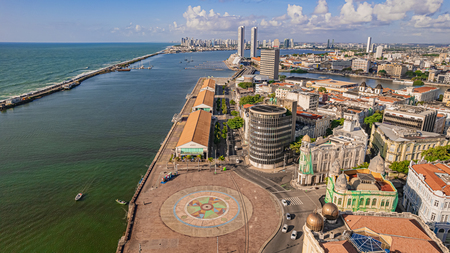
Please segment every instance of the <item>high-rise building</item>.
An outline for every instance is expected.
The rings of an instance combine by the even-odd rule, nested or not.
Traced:
[[[238,29],[238,54],[240,57],[244,57],[244,52],[245,48],[244,41],[245,36],[244,32],[245,30],[245,26],[240,26]]]
[[[277,48],[274,49],[267,49],[261,50],[260,72],[261,75],[264,75],[269,76],[269,79],[277,80],[279,78],[278,77],[280,50]]]
[[[262,48],[263,46],[263,48],[267,47],[267,41],[265,40],[263,40]]]
[[[250,57],[256,57],[256,53],[258,45],[257,40],[257,27],[253,27],[251,30],[251,53]]]
[[[290,47],[293,48],[294,47],[294,43],[293,39],[290,39]]]
[[[328,38],[327,44],[327,48],[330,48],[330,40]]]
[[[369,53],[371,48],[371,39],[373,38],[369,37],[368,38],[367,44],[366,53]]]
[[[381,58],[383,55],[383,46],[381,45],[377,47],[376,52],[376,58]]]
[[[273,47],[275,47],[279,48],[280,44],[280,41],[277,39],[276,38],[273,42]]]
[[[290,40],[286,38],[284,41],[284,48],[290,48]]]
[[[332,48],[334,48],[334,39],[332,39],[331,49]]]

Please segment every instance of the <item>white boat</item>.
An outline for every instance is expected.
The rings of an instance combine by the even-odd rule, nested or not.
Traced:
[[[82,198],[83,194],[82,193],[78,193],[76,197],[75,198],[76,201],[80,200]]]

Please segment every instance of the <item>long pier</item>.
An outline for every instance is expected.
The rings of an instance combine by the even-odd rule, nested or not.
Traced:
[[[0,100],[0,111],[15,107],[19,105],[25,104],[31,102],[36,99],[43,97],[62,90],[68,90],[81,84],[81,82],[97,75],[113,72],[117,70],[122,68],[126,68],[130,65],[134,63],[148,58],[160,54],[164,54],[164,50],[159,51],[159,52],[142,56],[116,64],[83,74],[76,77],[67,81],[45,87],[38,90],[17,96],[2,100]]]

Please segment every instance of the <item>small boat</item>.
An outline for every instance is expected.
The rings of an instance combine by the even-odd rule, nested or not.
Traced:
[[[127,202],[122,200],[116,199],[116,202],[122,205],[126,205],[127,203]]]
[[[125,71],[129,71],[132,69],[117,69],[117,71],[121,72]]]
[[[82,193],[78,193],[76,197],[75,198],[76,201],[80,200],[82,198],[83,194]]]

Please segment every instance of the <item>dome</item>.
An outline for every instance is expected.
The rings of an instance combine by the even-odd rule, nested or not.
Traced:
[[[313,231],[321,231],[324,225],[324,222],[322,216],[319,214],[315,212],[313,213],[312,213],[307,216],[306,225],[307,227]]]
[[[309,135],[305,135],[302,139],[302,142],[307,142],[311,143],[311,137],[310,139]]]
[[[364,82],[363,81],[360,85],[360,87],[367,87],[366,83]]]
[[[336,220],[339,216],[339,210],[337,206],[333,203],[326,203],[322,208],[322,214],[326,219],[331,220]]]
[[[376,85],[375,89],[379,89],[382,90],[383,88],[381,84],[377,84],[377,87]]]
[[[346,174],[340,174],[336,180],[336,189],[339,190],[345,190],[343,191],[347,190],[347,179],[345,175]]]
[[[377,156],[370,160],[370,163],[368,168],[370,171],[379,173],[384,174],[385,172],[384,160],[383,159],[380,155],[379,153]]]

